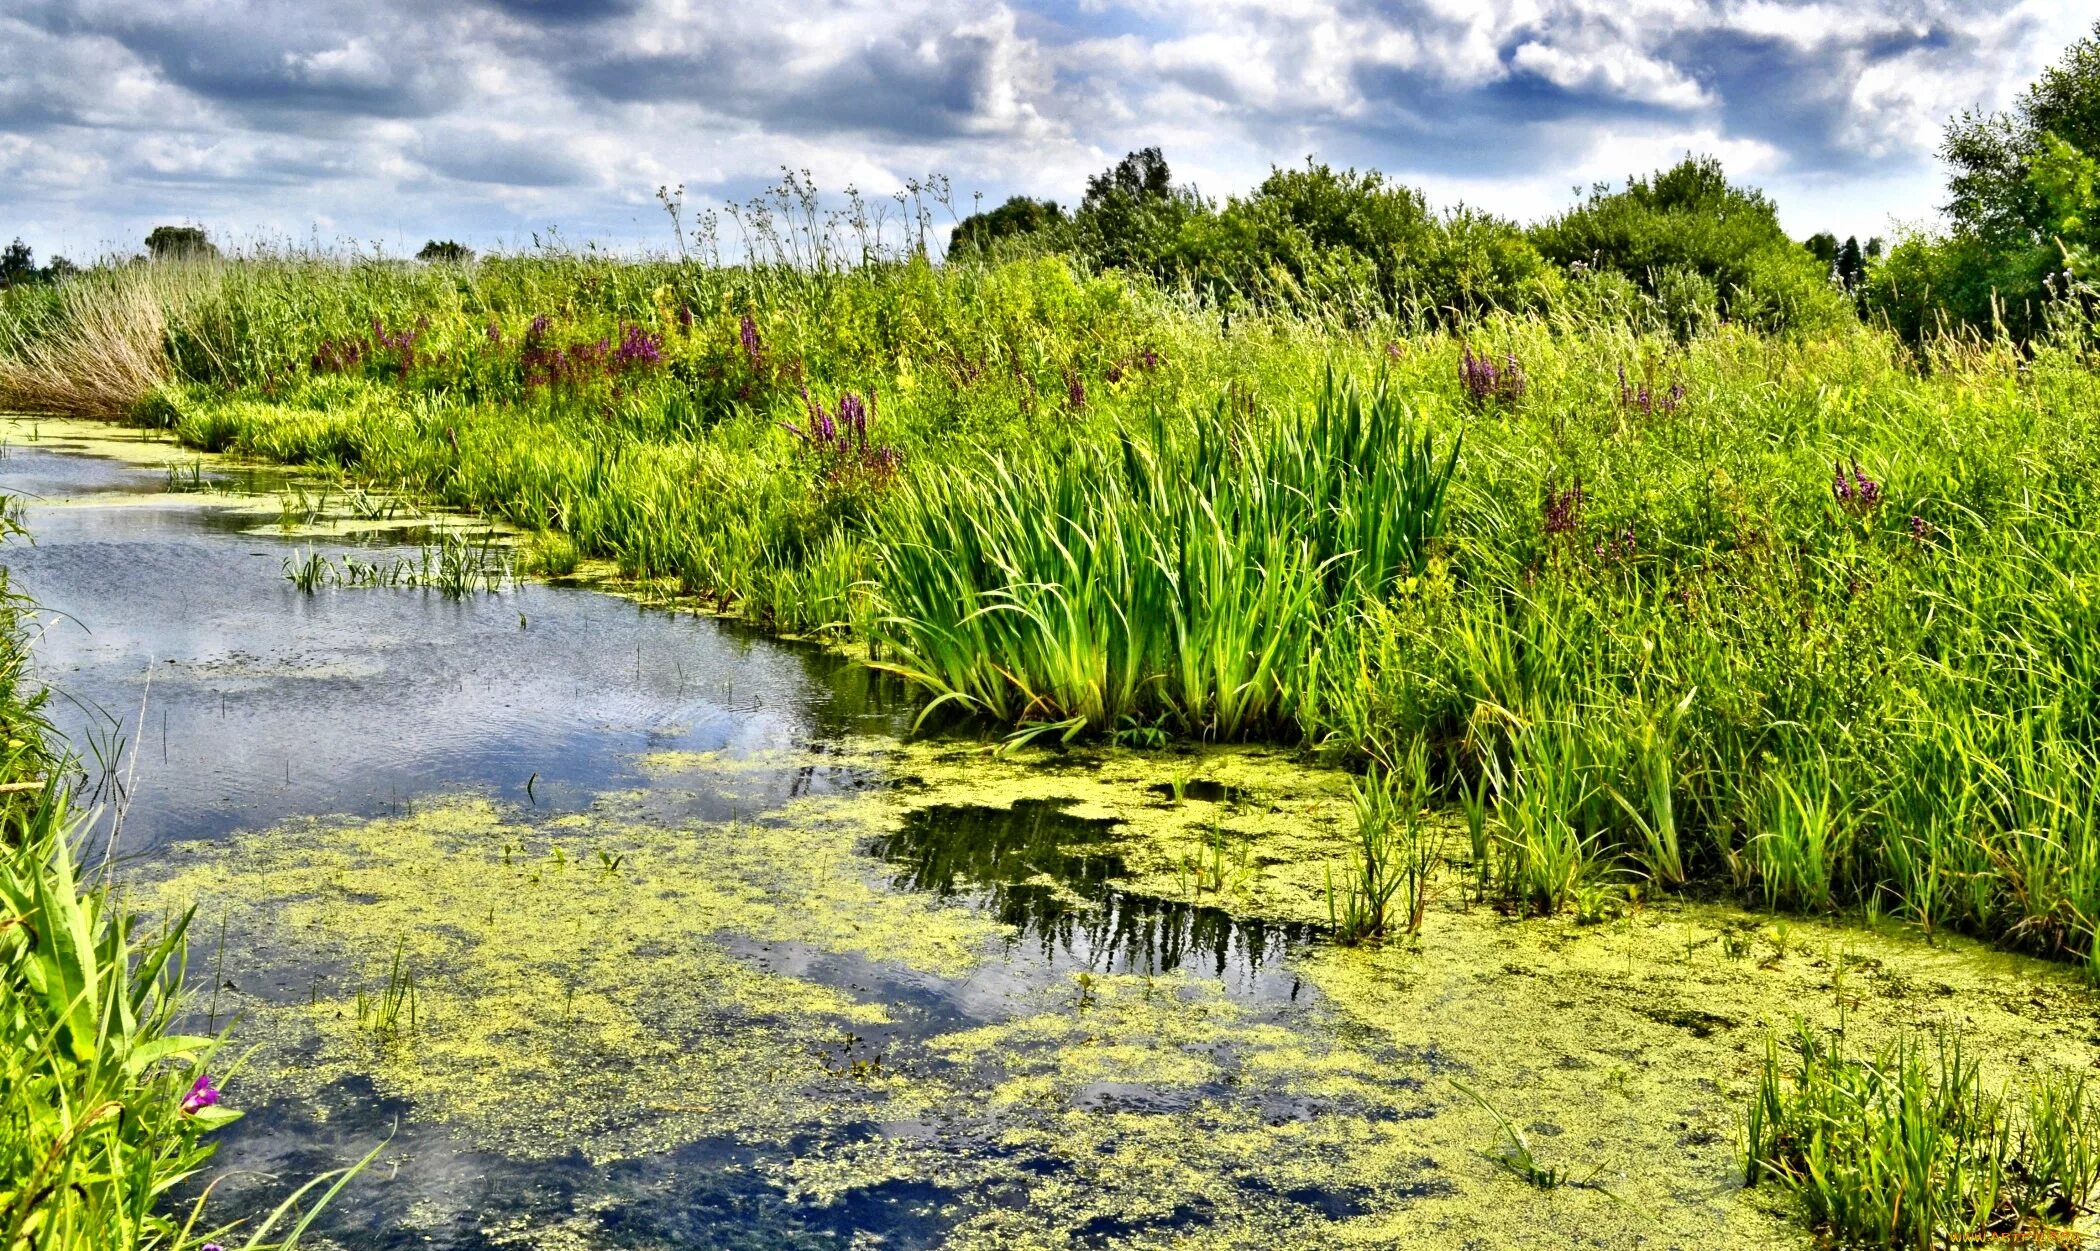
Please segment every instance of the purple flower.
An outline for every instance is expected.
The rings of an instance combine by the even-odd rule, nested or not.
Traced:
[[[1087,395],[1081,374],[1074,370],[1067,373],[1067,394],[1068,406],[1075,411],[1086,408],[1087,403]]]
[[[1505,364],[1499,365],[1490,357],[1484,354],[1476,356],[1468,345],[1463,345],[1459,373],[1463,390],[1473,403],[1483,405],[1493,402],[1514,402],[1522,397],[1528,384],[1517,359],[1512,353],[1505,357]]]
[[[527,338],[536,339],[544,335],[549,329],[551,322],[547,315],[542,314],[535,317],[529,325]]]
[[[1929,524],[1920,515],[1914,514],[1909,517],[1909,529],[1912,536],[1915,540],[1922,542],[1928,537],[1930,530]]]
[[[198,1251],[224,1251],[223,1245],[213,1242],[209,1242],[202,1245]]]
[[[857,446],[866,446],[867,421],[865,405],[858,395],[847,391],[841,395],[838,402],[839,412],[838,416],[841,426],[852,431]],[[844,430],[840,432],[843,439]]]
[[[180,1103],[180,1110],[185,1115],[194,1115],[205,1108],[211,1107],[219,1102],[221,1093],[212,1081],[208,1074],[200,1074]]]
[[[1140,360],[1144,369],[1150,371],[1157,369],[1160,363],[1160,357],[1154,349],[1148,348],[1140,354]]]
[[[486,329],[487,339],[490,344],[500,344],[502,340],[502,334],[499,324],[491,320],[487,325]]]
[[[885,484],[901,466],[901,455],[893,448],[870,445],[868,434],[873,404],[852,391],[840,393],[835,416],[827,411],[822,403],[809,396],[805,386],[802,395],[808,415],[806,428],[788,422],[781,425],[822,458],[822,477],[832,483],[857,480]]]
[[[761,368],[761,345],[757,326],[754,320],[748,313],[740,318],[740,341],[750,367],[755,372]]]
[[[1834,462],[1832,488],[1835,500],[1842,507],[1858,513],[1870,511],[1879,506],[1884,494],[1882,484],[1865,474],[1855,457],[1851,462],[1849,474],[1843,462]]]
[[[661,363],[662,357],[660,339],[648,333],[640,325],[628,324],[623,326],[622,341],[612,357],[615,367],[623,370],[631,368],[653,366]]]
[[[1570,488],[1563,491],[1549,486],[1542,507],[1543,527],[1548,534],[1571,533],[1578,528],[1580,509],[1587,497],[1582,488],[1578,477]]]

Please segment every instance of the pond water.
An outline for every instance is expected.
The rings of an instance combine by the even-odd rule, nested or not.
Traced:
[[[199,1024],[233,1027],[228,1100],[248,1113],[222,1136],[220,1211],[254,1207],[386,1140],[386,1149],[315,1227],[331,1245],[362,1248],[1248,1246],[1799,1245],[1789,1215],[1738,1188],[1732,1143],[1738,1092],[1768,1024],[1845,1009],[1868,1036],[1957,1012],[2008,1063],[2084,1055],[2100,1031],[2089,996],[2058,970],[1962,945],[1700,907],[1654,908],[1600,927],[1511,919],[1445,892],[1419,941],[1343,951],[1322,940],[1326,873],[1348,839],[1346,780],[1275,751],[992,753],[971,737],[908,741],[911,702],[883,676],[829,652],[586,588],[530,583],[455,600],[422,588],[297,590],[286,560],[413,550],[447,519],[358,531],[342,512],[285,519],[282,474],[213,462],[216,489],[173,491],[162,463],[193,458],[144,437],[62,424],[13,425],[0,473],[33,538],[4,552],[12,582],[43,605],[35,662],[120,834],[123,882],[143,909],[191,907]],[[1543,1194],[1495,1167],[1495,1123],[1452,1084],[1461,1078],[1527,1127],[1550,1162],[1596,1168],[1610,1188]]]

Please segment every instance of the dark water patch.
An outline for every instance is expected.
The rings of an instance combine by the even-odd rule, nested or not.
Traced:
[[[1299,986],[1281,967],[1289,950],[1314,936],[1314,926],[1236,916],[1223,909],[1129,892],[1118,884],[1129,876],[1125,862],[1113,847],[1116,823],[1073,816],[1059,800],[1020,800],[1008,808],[938,804],[909,813],[899,831],[874,839],[872,851],[895,866],[894,884],[947,897],[974,896],[999,921],[1016,929],[1016,945],[1029,947],[1050,963],[1095,972],[1162,974],[1184,971],[1218,977],[1232,987],[1267,997],[1294,998]]]
[[[606,1248],[702,1248],[735,1251],[781,1248],[820,1251],[864,1245],[870,1237],[889,1247],[935,1247],[960,1194],[924,1180],[888,1180],[855,1188],[831,1204],[793,1200],[761,1167],[769,1158],[817,1148],[815,1138],[756,1145],[725,1138],[705,1138],[670,1152],[595,1164],[578,1153],[525,1161],[471,1148],[439,1126],[414,1123],[404,1102],[382,1097],[360,1080],[332,1087],[310,1103],[272,1103],[251,1111],[223,1133],[210,1175],[222,1177],[212,1201],[221,1210],[265,1210],[288,1196],[299,1180],[352,1163],[382,1137],[389,1146],[320,1223],[330,1244],[351,1251],[377,1251],[411,1245],[448,1251],[484,1251],[538,1245],[573,1245]],[[837,1138],[873,1137],[876,1126],[842,1128]]]
[[[1718,1032],[1735,1028],[1741,1023],[1731,1018],[1702,1010],[1665,1005],[1646,1004],[1635,1009],[1642,1015],[1661,1024],[1669,1025],[1686,1031],[1696,1038],[1706,1038]]]

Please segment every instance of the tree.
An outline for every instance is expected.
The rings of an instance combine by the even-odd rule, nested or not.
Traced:
[[[150,232],[144,243],[150,256],[156,260],[190,260],[215,258],[219,251],[209,240],[203,228],[195,225],[158,225]]]
[[[2100,157],[2100,27],[2071,46],[2003,113],[1964,112],[1947,125],[1939,154],[1949,168],[1946,232],[1909,235],[1868,271],[1867,304],[1914,340],[1952,322],[2025,340],[2042,329],[2050,305],[2071,289],[2061,278],[2065,272],[2087,280],[2098,277],[2100,204],[2095,204],[2093,162]]]
[[[1630,178],[1620,191],[1597,183],[1584,203],[1533,228],[1531,239],[1544,256],[1563,265],[1618,272],[1666,308],[1668,319],[1684,334],[1720,316],[1766,328],[1815,328],[1845,314],[1844,301],[1832,287],[1830,265],[1790,239],[1780,227],[1775,206],[1760,190],[1730,184],[1718,159],[1689,156],[1678,165],[1645,178]]]
[[[1172,194],[1171,172],[1160,148],[1152,146],[1129,153],[1110,169],[1089,178],[1081,210],[1100,207],[1104,201],[1117,196],[1141,200],[1164,200]]]
[[[1805,241],[1804,246],[1808,251],[1813,256],[1827,268],[1834,269],[1840,249],[1840,245],[1835,235],[1829,232],[1818,232]]]
[[[1847,292],[1857,292],[1866,275],[1866,257],[1856,236],[1849,236],[1836,255],[1833,266],[1835,276]]]
[[[950,253],[954,255],[983,254],[1004,241],[1051,236],[1066,224],[1068,219],[1060,206],[1053,201],[1013,196],[994,209],[968,216],[958,224],[951,240]]]
[[[422,262],[461,265],[471,262],[475,254],[472,248],[451,240],[429,240],[416,254],[415,259]]]
[[[0,287],[9,287],[35,280],[39,275],[34,263],[32,249],[18,236],[0,254]]]
[[[1211,206],[1192,190],[1174,188],[1168,164],[1157,146],[1131,152],[1103,173],[1089,178],[1085,195],[1072,221],[1076,248],[1100,265],[1140,269],[1163,277],[1185,275],[1189,269],[1189,235],[1203,230],[1214,217]]]

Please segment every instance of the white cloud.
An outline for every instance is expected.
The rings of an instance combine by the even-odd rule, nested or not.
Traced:
[[[1378,167],[1447,199],[1529,217],[1565,206],[1572,186],[1655,168],[1695,150],[1772,189],[1791,225],[1864,230],[1925,211],[1938,192],[1931,151],[1946,116],[1967,105],[2000,106],[2097,16],[2083,6],[2037,0],[1257,0],[991,0],[746,0],[574,0],[558,18],[511,0],[432,6],[409,0],[257,0],[237,14],[199,0],[147,8],[118,0],[18,0],[0,20],[0,173],[9,189],[1,233],[52,227],[134,240],[156,219],[190,216],[229,231],[331,229],[492,240],[561,220],[571,234],[657,242],[653,188],[683,181],[696,201],[749,194],[786,164],[877,193],[932,169],[951,174],[964,212],[974,190],[1076,198],[1085,177],[1133,146],[1161,143],[1180,177],[1223,194],[1306,156]]]

